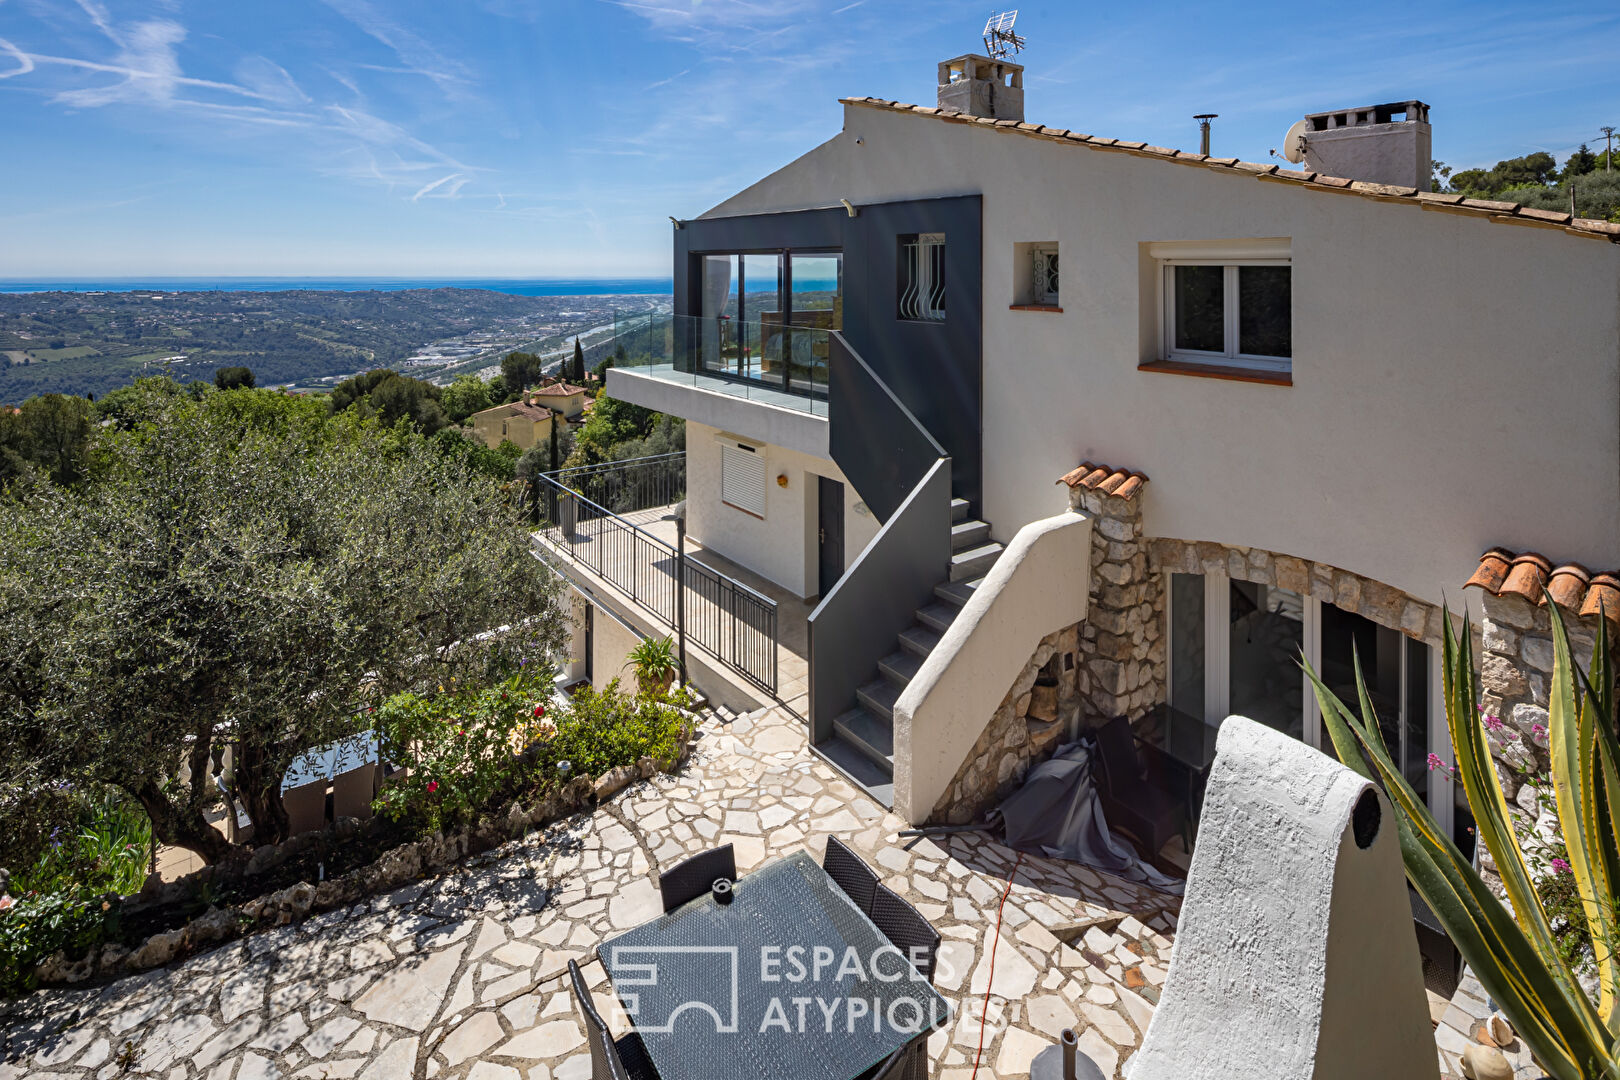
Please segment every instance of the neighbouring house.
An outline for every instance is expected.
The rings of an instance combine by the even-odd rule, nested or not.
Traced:
[[[1394,750],[1444,826],[1471,848],[1466,800],[1428,756],[1451,759],[1440,696],[1441,605],[1475,605],[1487,699],[1535,754],[1551,655],[1541,585],[1548,584],[1587,647],[1600,612],[1620,621],[1620,451],[1620,225],[1429,190],[1429,109],[1418,101],[1310,114],[1299,169],[1192,153],[1024,120],[1021,66],[970,55],[940,65],[937,106],[846,98],[841,132],[673,232],[674,312],[657,351],[608,371],[610,395],[687,419],[687,529],[692,540],[817,605],[809,623],[809,726],[816,749],[912,822],[972,819],[1066,734],[1122,716],[1194,759],[1213,755],[1213,723],[1238,712],[1314,746],[1328,745],[1298,655],[1347,691],[1358,652]],[[1107,117],[1074,116],[1061,122],[1106,132]]]
[[[546,405],[535,403],[531,396],[522,400],[492,407],[473,414],[471,420],[474,434],[492,449],[509,440],[523,450],[546,442],[550,437],[554,414]]]
[[[529,399],[558,413],[570,421],[578,420],[587,409],[586,388],[559,380],[548,379],[546,384],[535,390],[528,392]]]

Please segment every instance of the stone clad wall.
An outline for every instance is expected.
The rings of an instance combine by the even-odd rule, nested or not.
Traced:
[[[1121,715],[1136,718],[1165,698],[1166,643],[1163,631],[1164,596],[1161,575],[1152,572],[1143,532],[1140,501],[1135,498],[1122,498],[1094,489],[1071,488],[1070,507],[1095,519],[1091,565],[1093,588],[1088,615],[1080,635],[1081,669],[1080,688],[1087,727]]]
[[[1080,668],[1076,661],[1081,623],[1047,634],[1017,677],[929,816],[930,821],[965,825],[999,802],[1022,782],[1031,766],[1045,760],[1062,740],[1080,710]]]

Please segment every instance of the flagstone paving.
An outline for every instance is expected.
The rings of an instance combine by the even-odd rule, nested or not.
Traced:
[[[568,960],[578,959],[605,1015],[611,1014],[611,988],[593,951],[600,941],[659,914],[658,871],[697,851],[731,841],[741,873],[801,848],[820,858],[828,834],[846,841],[940,930],[944,940],[935,984],[956,1010],[952,1022],[929,1039],[935,1078],[968,1080],[979,1055],[979,1077],[1026,1077],[1030,1060],[1066,1026],[1078,1030],[1082,1047],[1109,1076],[1117,1076],[1145,1030],[1167,967],[1179,900],[1072,864],[1017,854],[979,833],[916,840],[896,836],[906,826],[808,751],[801,722],[773,710],[732,722],[708,719],[690,763],[680,774],[639,782],[596,809],[469,860],[451,872],[353,907],[263,933],[160,970],[95,988],[44,990],[0,1013],[0,1080],[110,1080],[131,1075],[176,1080],[587,1080],[591,1069],[584,1034],[563,978]]]

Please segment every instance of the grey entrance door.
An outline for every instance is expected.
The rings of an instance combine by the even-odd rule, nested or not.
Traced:
[[[844,486],[841,482],[818,476],[819,558],[819,591],[822,596],[826,596],[842,575],[845,563],[844,542]]]

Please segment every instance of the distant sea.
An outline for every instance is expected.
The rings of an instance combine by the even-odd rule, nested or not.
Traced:
[[[538,296],[672,294],[672,278],[527,279],[471,278],[430,279],[335,277],[178,277],[33,280],[0,279],[0,293],[161,291],[166,292],[227,291],[270,292],[292,290],[329,291],[390,291],[443,288],[478,289],[517,295]]]

